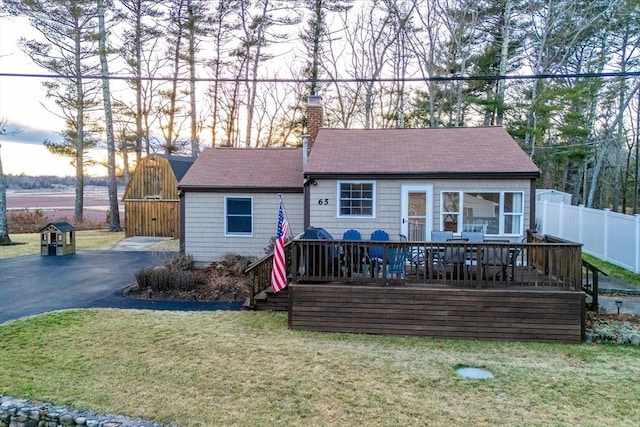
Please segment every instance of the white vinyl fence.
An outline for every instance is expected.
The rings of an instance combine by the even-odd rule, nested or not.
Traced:
[[[536,217],[537,231],[542,234],[554,236],[583,244],[583,252],[630,270],[636,273],[640,273],[640,215],[629,215],[612,212],[608,209],[602,210],[587,208],[583,205],[577,206],[546,201],[538,201],[536,205]]]

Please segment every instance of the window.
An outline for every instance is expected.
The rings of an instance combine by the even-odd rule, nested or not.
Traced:
[[[162,171],[160,167],[155,165],[145,167],[143,171],[144,175],[143,182],[144,189],[144,193],[145,198],[152,199],[157,199],[161,198],[162,190]]]
[[[228,235],[252,236],[252,199],[248,197],[228,197],[225,199],[226,221],[226,229],[225,233]]]
[[[374,217],[374,204],[375,184],[372,182],[338,182],[338,188],[339,196],[338,217],[347,216]]]
[[[521,234],[523,218],[523,193],[504,193],[503,213],[504,219],[504,234]]]
[[[442,192],[441,224],[442,230],[451,231],[458,233],[464,231],[482,231],[486,234],[507,235],[521,235],[523,224],[523,192]]]
[[[460,192],[443,192],[442,195],[441,213],[442,217],[442,226],[441,230],[457,232],[461,211],[460,196]]]

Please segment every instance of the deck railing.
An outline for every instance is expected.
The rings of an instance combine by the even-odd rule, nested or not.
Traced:
[[[249,299],[248,303],[251,308],[255,305],[255,299],[257,295],[271,287],[271,278],[273,262],[273,253],[270,253],[261,258],[249,265],[245,271],[249,278]],[[291,241],[285,244],[285,260],[287,267],[287,272],[291,271],[294,260],[292,254],[292,243]],[[291,282],[292,277],[288,276],[289,282]]]
[[[487,242],[480,243],[460,242],[416,242],[409,241],[387,242],[324,240],[295,240],[291,251],[292,261],[289,273],[294,282],[321,282],[392,285],[419,284],[437,284],[446,286],[483,288],[509,286],[550,286],[575,290],[581,290],[581,248],[579,244],[538,242],[529,243]]]
[[[423,284],[484,289],[509,286],[552,287],[580,291],[582,283],[581,245],[570,242],[560,242],[552,243],[540,236],[530,236],[528,243],[493,242],[489,241],[480,243],[461,242],[375,241],[311,240],[299,239],[289,242],[285,247],[289,283],[339,283],[369,285],[418,285]],[[246,271],[250,278],[250,304],[254,305],[256,295],[269,288],[274,255],[269,254],[249,266]]]

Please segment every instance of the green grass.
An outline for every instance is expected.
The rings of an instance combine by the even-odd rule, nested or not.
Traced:
[[[110,232],[103,230],[76,231],[76,251],[99,250],[108,250],[125,238],[124,232]],[[13,245],[5,246],[0,246],[0,259],[12,258],[23,256],[40,254],[40,233],[31,233],[27,234],[10,234]],[[162,252],[167,251],[176,251],[180,248],[177,238],[151,246],[149,250]]]
[[[85,231],[76,231],[76,251],[91,250],[107,250],[124,238],[124,232],[118,232],[114,233],[103,230],[89,230]],[[8,246],[0,246],[0,259],[12,258],[22,256],[40,254],[40,233],[29,233],[27,234],[10,234],[10,238],[13,244]]]
[[[301,332],[287,329],[286,314],[254,312],[160,312],[105,309],[55,312],[0,325],[0,394],[43,400],[99,412],[114,413],[186,426],[205,425],[480,425],[630,425],[640,419],[640,386],[636,373],[640,371],[640,348],[603,345],[569,345],[461,340],[437,340],[423,338]],[[491,380],[466,380],[456,376],[456,367],[473,366],[489,369],[496,377]]]
[[[619,278],[624,280],[635,285],[640,286],[640,275],[636,274],[631,271],[626,269],[602,260],[593,256],[583,253],[582,258],[597,267],[604,272],[610,276]]]

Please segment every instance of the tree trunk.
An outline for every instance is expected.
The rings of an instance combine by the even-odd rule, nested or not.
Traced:
[[[196,20],[191,2],[189,0],[188,5],[189,33],[188,61],[190,77],[189,81],[190,103],[190,114],[191,130],[190,134],[191,156],[196,157],[199,153],[199,138],[197,128],[196,86],[195,54]]]
[[[500,58],[500,68],[499,73],[501,77],[505,76],[507,72],[508,58],[510,38],[510,18],[512,6],[512,0],[505,0],[503,15],[502,40]],[[504,115],[505,107],[504,109],[505,80],[501,78],[498,82],[496,98],[497,98],[496,109],[496,125],[501,126],[503,125]]]
[[[591,179],[591,183],[586,205],[588,207],[593,207],[596,194],[596,187],[598,183],[603,165],[612,142],[614,130],[617,128],[619,121],[623,119],[624,114],[623,114],[631,100],[640,89],[640,82],[634,88],[628,95],[620,107],[618,112],[612,124],[608,128],[605,133],[605,138],[603,146],[596,157],[596,161]]]
[[[7,245],[12,243],[9,236],[8,230],[8,226],[6,212],[6,182],[5,177],[3,173],[2,160],[0,154],[0,245]]]
[[[80,54],[81,50],[81,42],[79,33],[77,31],[75,41],[75,59],[76,97],[76,162],[75,166],[76,170],[76,185],[75,194],[74,217],[77,222],[83,222],[83,205],[84,183],[84,98],[83,77]]]
[[[115,144],[113,126],[113,118],[111,106],[111,100],[108,65],[106,53],[106,37],[104,0],[98,0],[99,42],[99,52],[101,68],[102,88],[107,143],[108,183],[109,205],[110,213],[109,232],[118,232],[123,231],[120,222],[117,189],[115,151]]]
[[[257,82],[258,66],[259,68],[262,47],[265,41],[264,28],[265,22],[268,18],[267,13],[269,9],[269,0],[264,0],[260,22],[256,30],[255,41],[256,49],[254,53],[253,61],[251,69],[251,85],[247,82],[248,87],[247,94],[247,113],[246,136],[246,146],[250,148],[251,144],[253,123],[257,86]],[[250,48],[248,47],[248,53]]]
[[[136,165],[139,164],[142,156],[142,142],[143,138],[142,117],[142,81],[141,79],[142,73],[142,16],[141,5],[138,3],[136,18],[135,39],[135,52],[136,62],[135,66],[136,88],[136,140],[135,145],[136,161]],[[149,154],[149,144],[147,138],[146,153]],[[126,143],[125,145],[125,152],[126,150]]]

